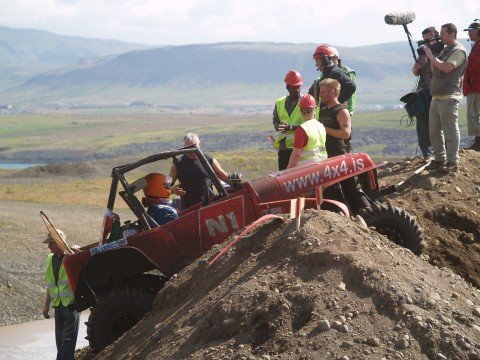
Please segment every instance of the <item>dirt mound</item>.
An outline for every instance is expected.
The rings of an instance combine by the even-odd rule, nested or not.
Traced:
[[[420,223],[425,230],[423,236],[426,244],[425,259],[435,266],[450,268],[476,287],[480,287],[480,153],[473,151],[466,151],[461,154],[459,172],[442,175],[441,173],[424,171],[414,176],[401,187],[401,191],[390,196],[390,201],[396,205],[404,207],[411,213],[417,216]],[[422,161],[417,158],[391,165],[381,172],[381,183],[396,183],[404,179],[406,175],[422,165]]]
[[[243,239],[211,267],[205,268],[205,260],[195,262],[169,281],[157,297],[152,311],[134,328],[96,357],[103,359],[301,359],[369,359],[373,358],[412,359],[480,359],[479,335],[480,292],[451,271],[434,267],[409,251],[397,246],[381,235],[333,213],[308,211],[304,216],[301,230],[297,232],[293,223],[275,221],[262,227],[249,237]],[[219,249],[213,249],[204,258],[211,258]],[[83,359],[91,357],[84,350]]]
[[[100,175],[98,168],[90,164],[86,163],[59,163],[57,164],[53,164],[40,166],[36,166],[14,172],[9,174],[8,177],[15,178],[26,178],[49,177],[55,176],[78,177],[90,177]]]

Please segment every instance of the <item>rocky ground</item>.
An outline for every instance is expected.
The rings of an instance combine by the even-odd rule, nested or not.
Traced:
[[[153,310],[143,321],[96,357],[100,359],[378,359],[480,359],[480,292],[448,269],[434,267],[410,252],[396,246],[380,235],[332,213],[322,212],[320,216],[312,212],[305,214],[302,229],[296,233],[294,223],[273,223],[263,227],[206,270],[203,261],[198,261],[169,282],[157,297]]]
[[[414,176],[399,188],[399,192],[390,196],[389,201],[398,206],[404,207],[411,213],[417,216],[418,220],[424,229],[424,238],[427,244],[425,251],[425,260],[434,265],[451,269],[473,285],[480,289],[480,153],[472,151],[461,152],[459,172],[442,175],[441,173],[424,171]],[[381,183],[395,184],[404,179],[406,174],[411,174],[414,170],[422,165],[422,161],[416,158],[395,164],[391,164],[381,172]]]
[[[423,255],[418,257],[388,241],[385,237],[354,222],[328,212],[304,214],[301,232],[296,232],[292,223],[271,222],[241,241],[217,263],[206,269],[203,261],[197,261],[173,278],[158,295],[153,310],[134,328],[95,358],[134,359],[316,359],[320,358],[339,359],[480,359],[480,209],[480,154],[468,151],[462,154],[460,171],[456,174],[442,175],[425,171],[413,177],[389,197],[390,201],[414,214],[423,228],[426,247]],[[42,275],[46,249],[39,243],[45,231],[38,214],[39,208],[44,208],[63,224],[65,232],[82,245],[96,240],[103,208],[19,203],[0,201],[1,228],[0,325],[24,321],[39,316],[43,296]],[[413,158],[385,166],[380,172],[381,184],[397,184],[421,165],[421,159]],[[91,358],[92,354],[86,348],[77,355],[83,359]],[[218,249],[213,249],[205,258],[213,256]]]

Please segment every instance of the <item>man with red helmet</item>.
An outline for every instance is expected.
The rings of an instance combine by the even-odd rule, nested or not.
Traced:
[[[302,96],[299,101],[299,105],[303,121],[300,125],[296,127],[294,134],[293,146],[293,150],[288,164],[288,168],[292,168],[304,162],[311,161],[318,161],[327,158],[326,147],[325,149],[326,133],[324,126],[314,118],[314,112],[316,105],[315,100],[312,95],[307,94]]]
[[[287,72],[284,80],[286,84],[288,95],[282,97],[277,99],[273,112],[273,125],[278,134],[275,140],[274,145],[278,152],[278,169],[283,170],[287,168],[291,154],[293,150],[293,145],[294,131],[303,121],[303,120],[298,103],[301,93],[301,86],[303,83],[300,73],[294,69]]]
[[[341,86],[341,91],[338,97],[338,101],[341,103],[347,102],[356,91],[356,85],[354,81],[350,79],[346,73],[342,71],[339,67],[335,65],[332,59],[334,58],[335,54],[331,47],[325,44],[323,44],[317,47],[313,55],[313,58],[318,69],[322,74],[312,85],[309,90],[309,94],[313,96],[318,106],[317,109],[317,119],[319,113],[324,105],[319,97],[319,84],[321,80],[329,78],[337,80]]]

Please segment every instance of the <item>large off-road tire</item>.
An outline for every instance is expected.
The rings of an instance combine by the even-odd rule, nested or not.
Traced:
[[[362,210],[360,214],[364,219],[367,225],[375,227],[376,231],[384,235],[390,240],[397,244],[410,250],[415,254],[419,255],[423,249],[423,243],[421,237],[422,231],[417,221],[411,214],[404,210],[389,203],[375,203],[371,204],[371,208]]]
[[[155,294],[146,293],[139,289],[122,289],[110,293],[100,298],[97,303],[92,309],[87,324],[87,339],[91,348],[94,352],[98,352],[113,342],[125,332],[135,325],[147,312],[151,310]]]

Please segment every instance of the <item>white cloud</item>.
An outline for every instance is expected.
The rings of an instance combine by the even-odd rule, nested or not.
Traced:
[[[399,0],[391,4],[374,0],[340,0],[328,2],[316,0],[263,0],[185,0],[181,1],[131,0],[0,0],[0,25],[48,30],[60,34],[97,38],[107,38],[147,44],[180,44],[237,41],[267,41],[300,43],[309,42],[325,42],[341,46],[353,46],[407,40],[402,26],[389,26],[384,23],[385,14],[397,11],[414,11],[417,19],[408,27],[415,39],[419,39],[421,31],[427,26],[453,22],[462,30],[476,17],[480,17],[480,6],[478,0],[439,0],[435,2],[421,2],[417,0]],[[461,30],[459,36],[466,37]]]

